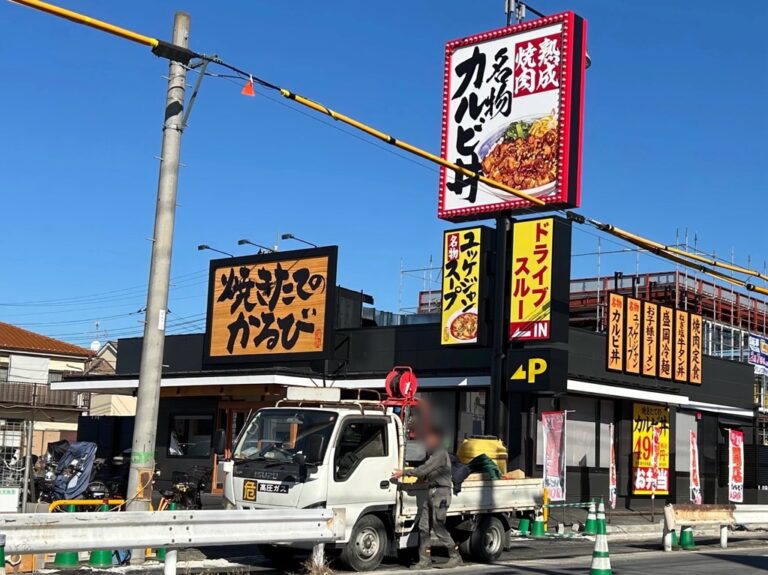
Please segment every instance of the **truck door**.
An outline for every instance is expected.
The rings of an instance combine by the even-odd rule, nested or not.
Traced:
[[[366,508],[376,507],[380,508],[394,504],[397,486],[389,481],[397,460],[396,438],[389,418],[382,416],[352,417],[343,419],[333,450],[329,472],[327,507],[346,507],[348,531]]]

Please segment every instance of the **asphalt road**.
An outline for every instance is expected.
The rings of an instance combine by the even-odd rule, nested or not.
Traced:
[[[768,575],[768,540],[764,534],[744,535],[732,536],[729,549],[721,550],[717,539],[697,539],[697,551],[660,552],[660,540],[613,540],[609,542],[613,575]],[[522,540],[515,542],[513,549],[505,553],[496,565],[468,564],[453,570],[434,570],[435,574],[440,573],[464,575],[486,574],[515,575],[589,575],[593,542],[586,539],[568,540]],[[211,549],[205,554],[209,557],[226,558],[247,567],[234,570],[240,573],[250,572],[260,575],[275,575],[281,573],[301,573],[299,563],[278,570],[262,557],[243,557],[242,548],[222,548],[213,553]],[[388,562],[377,571],[375,575],[402,574],[409,573],[403,566]],[[206,573],[230,571],[207,568]],[[445,560],[436,556],[435,563]]]

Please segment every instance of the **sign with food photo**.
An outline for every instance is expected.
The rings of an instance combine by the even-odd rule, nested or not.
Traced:
[[[546,206],[538,207],[509,193],[443,167],[440,172],[439,217],[450,220],[481,218],[493,214],[578,206],[580,202],[580,154],[584,72],[586,64],[586,22],[571,11],[453,41],[446,45],[441,153],[444,159],[544,201]]]
[[[207,363],[224,363],[275,359],[281,356],[293,359],[324,357],[331,345],[334,313],[337,247],[318,248],[214,260],[210,264],[210,271],[205,349]]]
[[[445,231],[443,245],[441,317],[441,345],[474,344],[481,343],[483,333],[481,327],[482,314],[484,306],[485,261],[491,229],[480,226],[471,228]]]

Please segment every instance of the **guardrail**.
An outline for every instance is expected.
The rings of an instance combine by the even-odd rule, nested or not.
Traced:
[[[664,524],[663,545],[664,551],[672,551],[672,533],[679,527],[709,527],[718,526],[720,530],[720,542],[723,549],[727,548],[729,527],[740,525],[768,524],[768,505],[700,505],[686,504],[680,505],[670,504],[665,506],[664,513],[665,519]]]
[[[343,511],[324,509],[283,510],[186,510],[158,512],[130,512],[108,513],[78,512],[73,513],[0,515],[0,538],[5,537],[5,553],[13,554],[47,553],[51,552],[154,548],[163,547],[167,549],[164,569],[165,575],[175,575],[177,550],[186,547],[200,547],[212,545],[311,542],[322,552],[322,544],[343,538],[345,520]]]

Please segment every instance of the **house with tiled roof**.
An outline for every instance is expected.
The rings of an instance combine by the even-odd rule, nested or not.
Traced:
[[[16,451],[25,448],[20,431],[21,427],[31,421],[33,428],[32,453],[41,456],[49,442],[65,439],[72,441],[76,438],[78,416],[88,410],[90,394],[86,392],[58,391],[50,389],[50,382],[61,381],[65,375],[84,374],[93,355],[90,350],[0,321],[0,456],[11,459]]]

